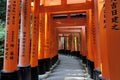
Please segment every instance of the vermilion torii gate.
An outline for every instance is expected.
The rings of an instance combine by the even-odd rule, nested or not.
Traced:
[[[5,37],[4,56],[4,64],[3,69],[1,72],[1,80],[38,80],[38,75],[41,75],[45,73],[50,70],[51,66],[57,62],[58,58],[58,41],[59,39],[58,34],[62,32],[63,34],[70,32],[64,29],[65,30],[59,30],[55,27],[76,26],[80,26],[84,24],[85,27],[82,27],[80,31],[80,51],[82,56],[82,58],[85,64],[88,65],[88,69],[91,76],[93,78],[93,71],[96,73],[99,69],[103,77],[108,80],[120,80],[119,76],[120,68],[119,70],[120,66],[119,60],[120,52],[119,46],[120,48],[120,41],[119,43],[120,37],[120,26],[119,28],[120,22],[120,14],[120,7],[120,1],[118,0],[86,0],[86,2],[82,3],[71,4],[67,4],[69,0],[61,0],[61,4],[59,5],[50,6],[46,6],[45,3],[40,3],[43,1],[41,0],[34,0],[32,6],[31,5],[31,1],[29,0],[16,0],[7,0],[6,19]],[[70,15],[76,13],[86,13],[86,16],[83,18],[72,19]],[[67,14],[67,19],[58,20],[53,19],[53,15],[57,15],[55,14]],[[75,40],[71,37],[75,36],[73,34],[68,37],[71,39],[71,42]],[[77,44],[71,43],[75,46],[72,47],[73,51],[76,50],[74,49]],[[94,74],[95,75],[95,79],[99,78],[99,74]],[[64,46],[66,46],[68,50],[68,44]],[[71,30],[71,32],[76,32],[73,30]],[[67,36],[66,38],[65,42],[67,42]],[[20,31],[20,36],[19,33],[19,29]],[[32,24],[32,28],[31,30],[31,26]],[[20,25],[20,30],[19,28]]]

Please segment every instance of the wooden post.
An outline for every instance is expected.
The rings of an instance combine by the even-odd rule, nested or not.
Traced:
[[[50,14],[46,12],[45,12],[45,41],[44,52],[44,56],[46,71],[45,69],[46,72],[50,70],[50,64],[51,66],[50,61],[50,53],[51,55],[50,50],[50,24],[49,26]]]
[[[38,38],[39,34],[38,36],[39,28],[39,10],[40,0],[34,0],[34,7],[33,5],[34,9],[32,20],[32,34],[31,47],[31,57],[30,61],[31,67],[31,71],[32,79],[30,80],[38,80]]]
[[[5,38],[4,53],[4,62],[3,71],[1,71],[1,80],[20,80],[20,79],[17,68],[18,56],[18,34],[19,24],[19,20],[20,14],[19,16],[20,12],[20,0],[7,0],[7,4],[6,15],[6,29],[5,27],[6,31],[5,34]]]
[[[21,71],[22,76],[22,80],[31,80],[31,74],[30,59],[30,19],[31,5],[31,1],[29,0],[22,0],[22,7],[21,11],[22,9],[21,14],[21,23],[20,36],[20,40],[19,55],[19,61],[18,66]]]
[[[44,44],[45,34],[44,36],[45,30],[44,23],[45,17],[44,13],[40,13],[39,16],[40,14],[39,21],[39,48],[38,59],[44,59]]]
[[[39,16],[40,14],[39,19],[39,48],[38,52],[39,50],[38,55],[38,61],[39,69],[39,73],[40,75],[45,73],[45,65],[44,56],[44,52],[45,38],[45,13],[44,12],[40,12]]]
[[[119,42],[120,38],[120,0],[108,0],[106,1],[105,2],[105,9],[106,13],[105,11],[106,16],[105,14],[106,18],[106,29],[105,27],[106,31],[106,36],[105,34],[106,38],[107,52],[106,54],[105,52],[106,56],[107,57],[108,57],[109,74],[109,78],[106,80],[119,80],[120,78],[120,74],[119,76],[120,70],[120,64],[119,60],[120,62],[120,56],[119,58],[120,54],[120,40]]]
[[[106,38],[107,40],[106,33],[106,25],[105,21],[106,23],[105,16],[105,6],[104,5],[105,1],[101,0],[95,0],[95,4],[94,2],[95,5],[94,10],[95,8],[94,12],[95,16],[94,20],[95,18],[94,22],[95,20],[96,31],[96,35],[97,39],[96,37],[97,41],[96,39],[97,49],[97,54],[98,58],[97,61],[98,63],[96,67],[95,65],[95,69],[97,66],[97,70],[99,67],[101,72],[102,72],[102,76],[109,80],[108,77],[109,79],[109,71],[108,60],[107,51],[107,47]]]

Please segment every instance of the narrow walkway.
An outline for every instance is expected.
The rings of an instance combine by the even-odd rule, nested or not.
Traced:
[[[49,76],[48,78],[44,79],[45,80],[92,80],[87,78],[88,77],[84,66],[81,65],[80,60],[77,59],[77,58],[69,56],[59,55],[60,63],[52,72]]]

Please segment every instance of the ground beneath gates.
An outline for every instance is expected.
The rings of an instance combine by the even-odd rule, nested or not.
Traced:
[[[75,57],[67,56],[63,55],[59,55],[60,62],[58,66],[51,72],[53,73],[49,73],[51,74],[46,78],[41,80],[93,80],[91,79],[90,79],[85,66],[83,66],[85,65],[81,63],[83,62],[79,61],[81,60]]]

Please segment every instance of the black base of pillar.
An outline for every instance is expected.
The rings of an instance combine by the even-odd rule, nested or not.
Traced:
[[[87,64],[87,60],[86,56],[82,56],[82,62],[85,64]]]
[[[38,62],[39,66],[38,64],[39,70],[39,75],[45,74],[45,72],[50,71],[51,63],[51,59],[50,58],[46,58],[44,59],[40,59]]]
[[[90,60],[87,60],[88,73],[89,73],[91,78],[93,79],[94,69],[94,62]]]
[[[40,75],[45,74],[45,60],[43,59],[39,59],[38,62],[38,66],[39,70],[38,68],[39,72],[38,70],[39,74]]]
[[[51,61],[51,59],[49,58],[44,59],[45,61],[45,69],[46,73],[48,71],[50,71]]]
[[[64,50],[64,54],[69,56],[71,52],[70,50]]]
[[[93,76],[94,80],[99,80],[99,76],[101,73],[100,69],[95,69],[94,72],[94,78]]]
[[[80,51],[76,51],[76,57],[80,57]]]
[[[25,66],[27,67],[19,67],[19,68],[21,75],[21,80],[31,80],[31,67],[29,66]]]
[[[53,57],[52,60],[52,65],[53,65],[57,62],[58,58],[58,55],[57,55]]]
[[[73,51],[71,51],[71,56],[75,56],[75,52]]]
[[[63,49],[59,50],[58,51],[59,54],[64,54],[65,52],[65,50]]]
[[[38,80],[38,67],[31,67],[31,80]]]
[[[4,69],[3,68],[3,57],[1,57],[0,60],[0,70]]]
[[[1,71],[1,76],[0,80],[21,80],[20,72],[18,71],[12,72],[6,73],[8,72]]]
[[[99,77],[99,79],[97,80],[108,80],[104,78],[102,78],[104,77]]]
[[[73,56],[80,57],[80,51],[71,51],[71,56]]]

